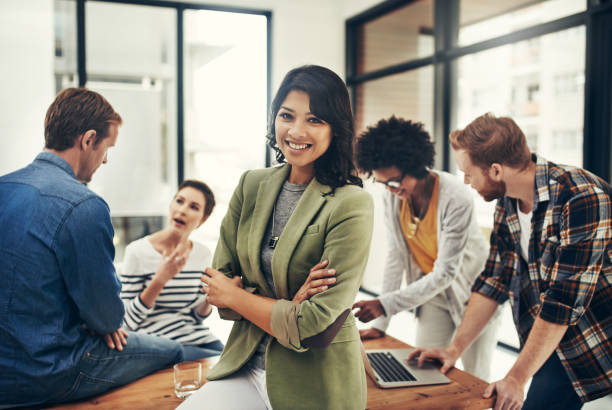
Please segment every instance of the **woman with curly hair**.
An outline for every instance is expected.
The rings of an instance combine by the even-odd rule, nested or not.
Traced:
[[[357,167],[386,187],[383,199],[389,250],[386,260],[382,293],[377,299],[357,302],[353,307],[359,309],[355,314],[363,323],[376,319],[371,328],[360,330],[361,339],[370,339],[384,336],[391,317],[402,310],[415,309],[418,320],[416,342],[418,346],[447,346],[462,318],[473,282],[483,269],[488,253],[488,245],[476,221],[472,196],[465,185],[452,174],[432,170],[435,152],[431,138],[421,124],[392,116],[367,129],[357,141]],[[488,327],[462,357],[465,369],[483,379],[488,379],[497,325]],[[405,271],[407,286],[401,288],[402,276]]]
[[[363,190],[353,162],[353,120],[348,92],[342,80],[330,70],[319,66],[303,66],[290,71],[285,77],[272,103],[268,135],[269,145],[275,150],[280,166],[246,172],[241,178],[221,227],[220,236],[212,264],[203,280],[209,303],[218,307],[222,315],[236,320],[219,362],[207,375],[209,381],[179,409],[358,409],[366,406],[366,383],[358,330],[351,308],[359,288],[367,260],[373,224],[373,203],[370,195]],[[313,278],[309,270],[336,273],[331,279],[323,273]],[[315,295],[300,291],[309,280]]]

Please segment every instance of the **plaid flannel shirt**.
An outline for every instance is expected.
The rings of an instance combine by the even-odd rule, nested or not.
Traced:
[[[556,351],[577,393],[584,403],[612,392],[612,267],[611,231],[612,219],[611,187],[605,181],[582,169],[554,164],[534,155],[536,163],[535,189],[532,224],[527,263],[520,255],[520,228],[515,199],[506,197],[500,199],[497,203],[489,257],[483,272],[477,279],[472,290],[502,303],[509,298],[522,348],[537,317],[550,322],[569,326]]]

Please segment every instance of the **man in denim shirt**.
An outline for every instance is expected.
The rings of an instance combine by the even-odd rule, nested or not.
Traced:
[[[107,203],[85,186],[100,165],[107,162],[107,150],[116,144],[121,118],[101,95],[83,88],[71,88],[61,92],[49,108],[45,121],[45,150],[28,166],[0,178],[0,335],[0,406],[47,404],[84,398],[127,383],[182,359],[181,345],[168,339],[126,332],[121,328],[125,310],[119,296],[120,284],[114,269],[113,229]]]

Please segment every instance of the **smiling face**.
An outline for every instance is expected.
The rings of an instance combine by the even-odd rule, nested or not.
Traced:
[[[485,170],[478,166],[473,164],[469,155],[466,150],[454,150],[455,159],[458,167],[464,174],[464,183],[468,184],[482,196],[484,200],[488,202],[505,196],[506,192],[506,187],[504,181],[494,181]]]
[[[203,193],[196,189],[191,187],[185,187],[176,194],[170,205],[169,226],[173,229],[187,235],[202,224],[205,220],[204,216],[205,208],[205,198]]]
[[[371,172],[376,182],[383,183],[390,192],[402,199],[408,199],[412,195],[419,180],[411,175],[403,175],[402,171],[395,166],[384,168],[376,169]],[[397,187],[393,182],[400,183]]]
[[[288,93],[275,118],[275,130],[276,142],[285,157],[286,161],[292,165],[292,175],[297,174],[310,177],[314,176],[314,162],[326,152],[330,145],[332,136],[331,126],[321,119],[312,114],[310,107],[310,98],[308,94],[301,91],[293,90]]]

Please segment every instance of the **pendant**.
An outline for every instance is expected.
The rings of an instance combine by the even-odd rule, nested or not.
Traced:
[[[279,237],[277,236],[272,236],[274,237],[270,238],[268,245],[271,249],[275,249],[276,246],[279,239]]]

